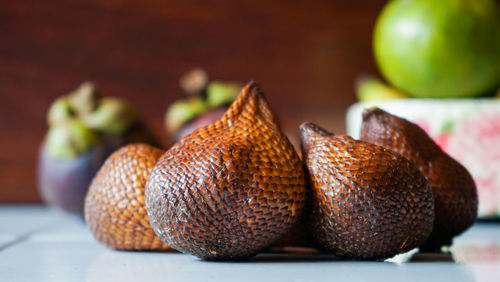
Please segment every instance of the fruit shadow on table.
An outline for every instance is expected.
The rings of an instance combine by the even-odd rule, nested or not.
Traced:
[[[295,250],[271,250],[261,253],[254,257],[246,260],[239,260],[233,262],[264,263],[280,263],[287,262],[285,263],[318,262],[350,262],[354,261],[359,262],[372,262],[377,260],[355,260],[336,256],[330,253],[310,248],[300,248]],[[404,254],[398,259],[381,260],[378,262],[395,263],[393,264],[402,263],[418,263],[441,262],[456,262],[451,252],[418,252]],[[216,261],[206,261],[209,262],[218,262]]]

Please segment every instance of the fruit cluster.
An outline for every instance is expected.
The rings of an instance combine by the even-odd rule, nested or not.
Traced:
[[[476,218],[477,198],[474,183],[466,170],[446,154],[417,126],[377,109],[370,109],[365,112],[361,141],[345,135],[334,135],[311,123],[301,125],[302,161],[278,126],[274,115],[259,86],[252,82],[244,87],[238,97],[220,119],[187,135],[165,152],[140,144],[129,145],[112,154],[102,167],[91,184],[85,202],[85,219],[96,239],[111,248],[129,250],[162,250],[170,248],[208,260],[234,260],[248,258],[286,237],[302,222],[304,231],[311,239],[311,245],[345,258],[358,259],[384,259],[417,247],[435,249],[451,243],[452,238],[470,226]]]

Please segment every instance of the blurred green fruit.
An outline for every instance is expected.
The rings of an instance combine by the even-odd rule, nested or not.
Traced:
[[[408,96],[400,91],[383,83],[383,82],[373,77],[367,76],[369,77],[361,77],[357,82],[356,87],[356,91],[359,101],[363,102],[383,100],[408,98]]]
[[[478,96],[492,90],[500,84],[500,10],[497,4],[491,0],[395,0],[388,3],[377,20],[374,35],[374,52],[377,63],[381,71],[388,81],[400,89],[416,97],[423,97],[442,98]]]
[[[95,110],[100,95],[97,89],[95,84],[91,82],[85,82],[80,85],[78,89],[67,95],[67,99],[71,107],[77,116],[85,115]]]
[[[127,100],[116,97],[104,97],[99,100],[98,106],[93,111],[82,116],[81,118],[85,125],[94,130],[107,134],[116,135],[123,134],[126,130],[130,128],[132,124],[138,120],[138,115],[133,107]]]
[[[66,121],[67,122],[55,124],[50,127],[45,140],[48,152],[51,157],[59,159],[67,159],[74,158],[90,149],[99,142],[99,136],[95,132],[88,128],[80,121],[76,119],[70,119]]]
[[[62,123],[72,118],[73,118],[74,114],[72,110],[71,106],[66,96],[62,96],[55,100],[50,107],[47,116],[47,122],[49,126],[54,124],[61,123]]]
[[[243,86],[239,83],[235,82],[229,82],[213,81],[208,85],[207,90],[207,102],[210,107],[216,107],[228,105],[232,103],[236,98],[241,91]]]
[[[185,100],[180,100],[172,104],[167,110],[165,117],[165,123],[167,131],[170,135],[174,134],[186,123],[201,114],[207,109],[207,105],[203,99],[195,96]]]

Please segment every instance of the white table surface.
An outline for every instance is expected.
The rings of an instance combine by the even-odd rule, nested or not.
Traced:
[[[0,281],[141,281],[250,281],[254,282],[275,281],[473,281],[493,281],[500,282],[500,223],[478,223],[455,240],[450,254],[420,254],[415,251],[397,257],[385,262],[359,261],[346,261],[324,254],[262,254],[247,262],[204,262],[192,256],[176,253],[134,252],[114,251],[99,244],[92,236],[81,220],[41,206],[0,206]]]

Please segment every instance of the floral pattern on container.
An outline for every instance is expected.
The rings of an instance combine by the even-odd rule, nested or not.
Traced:
[[[429,122],[423,119],[419,119],[413,121],[429,134],[442,149],[466,167],[473,176],[478,189],[479,205],[479,217],[489,217],[500,216],[500,113],[496,112],[485,112],[473,116],[465,117],[459,120],[445,122],[441,125],[440,130],[432,132]]]

